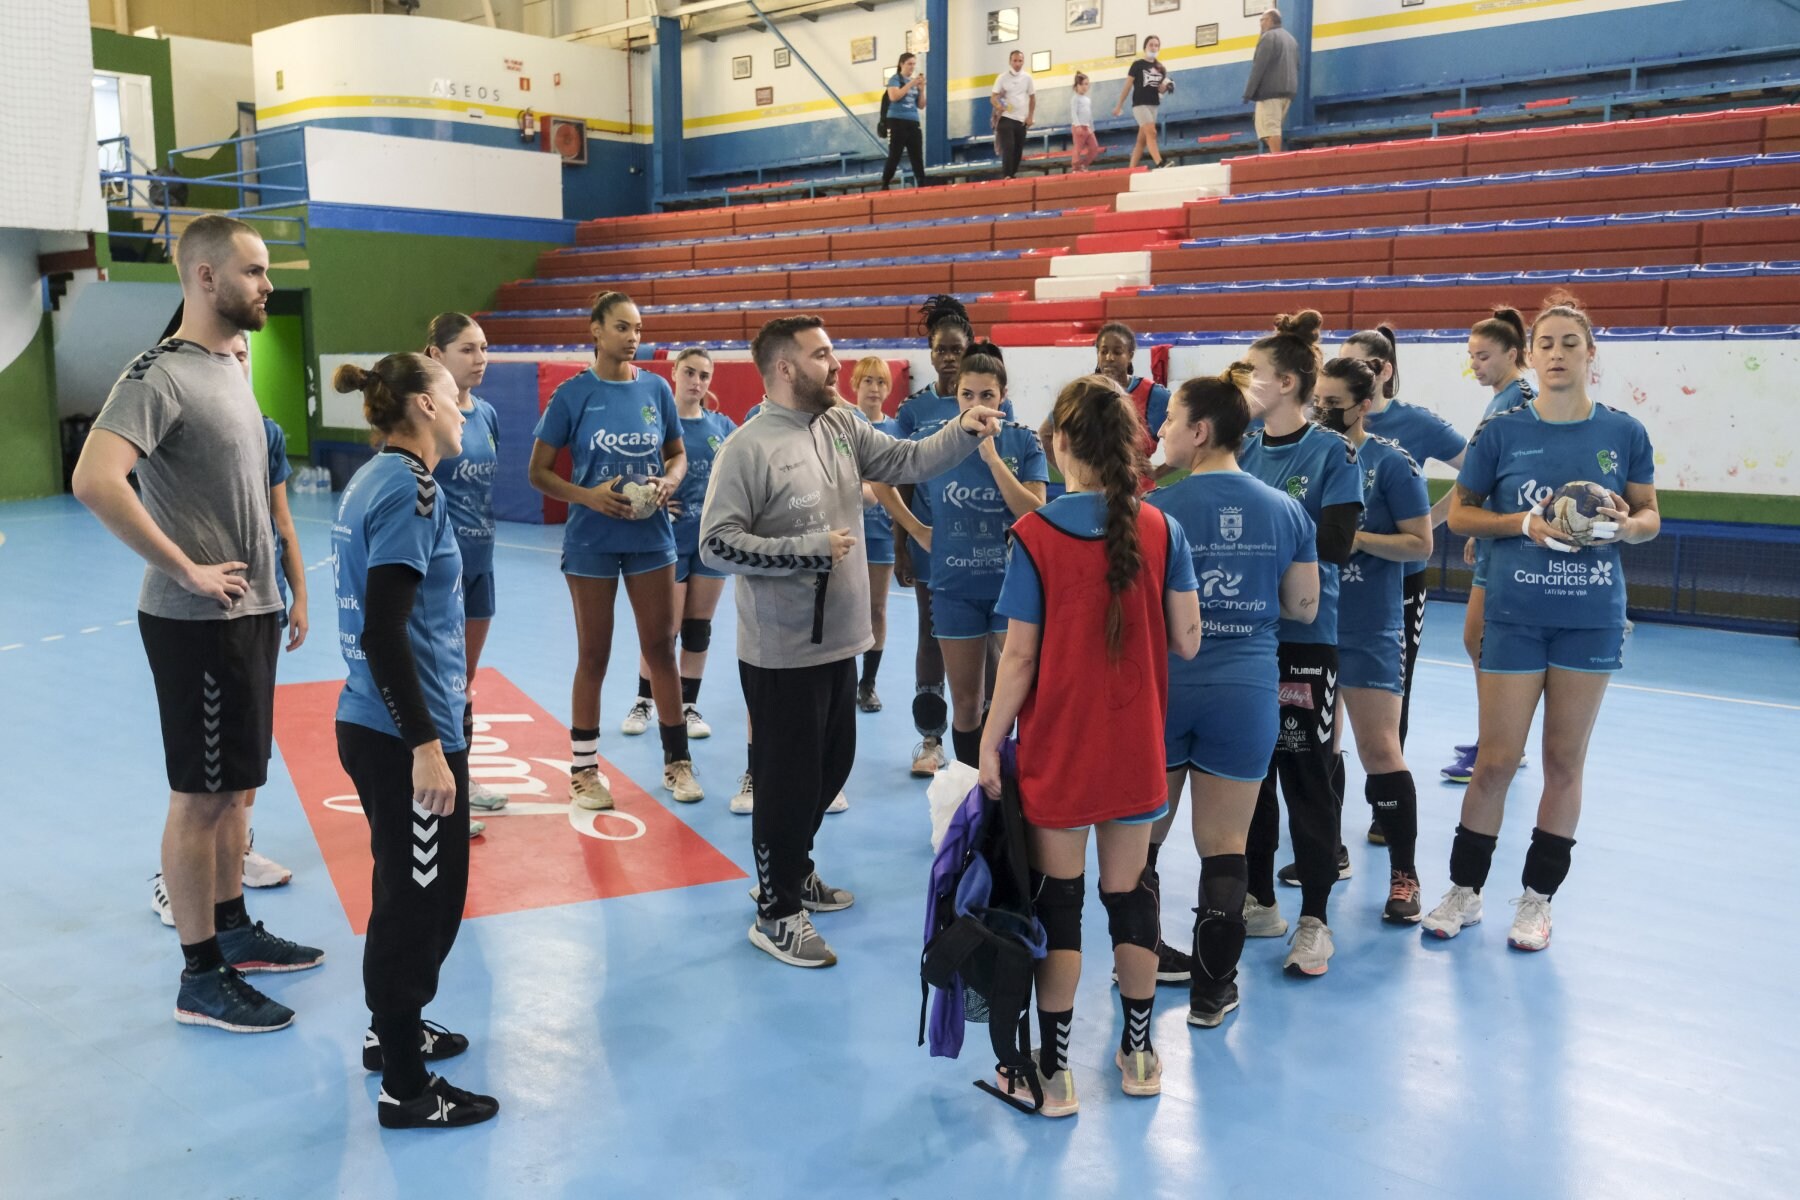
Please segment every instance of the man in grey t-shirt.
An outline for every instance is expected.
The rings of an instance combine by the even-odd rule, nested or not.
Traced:
[[[1298,89],[1298,46],[1293,36],[1282,27],[1282,17],[1278,10],[1271,8],[1263,13],[1260,26],[1262,32],[1253,57],[1251,71],[1243,96],[1244,101],[1255,104],[1255,131],[1258,138],[1267,144],[1271,153],[1281,153],[1283,124],[1290,104]]]
[[[135,359],[120,377],[90,432],[72,481],[75,496],[148,565],[139,600],[139,625],[156,687],[171,796],[163,841],[163,880],[185,958],[175,1010],[176,1021],[248,1033],[284,1028],[294,1014],[244,982],[241,972],[298,970],[320,964],[324,952],[275,937],[247,917],[242,892],[245,795],[265,783],[271,747],[274,668],[281,610],[269,513],[268,451],[260,413],[231,345],[239,333],[263,328],[270,285],[267,249],[250,225],[210,214],[195,220],[175,249],[183,290],[183,321],[175,336]],[[129,484],[135,469],[142,489],[142,500]]]

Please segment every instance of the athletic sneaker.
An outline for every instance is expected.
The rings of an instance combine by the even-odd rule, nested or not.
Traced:
[[[695,776],[691,760],[683,759],[665,765],[663,772],[663,787],[671,791],[674,799],[679,802],[690,803],[699,801],[704,798],[704,791]]]
[[[1243,914],[1247,937],[1280,937],[1288,932],[1288,923],[1281,915],[1278,902],[1266,907],[1260,904],[1255,897],[1247,895],[1244,903]]]
[[[841,790],[827,807],[825,811],[829,814],[835,814],[845,812],[849,807],[849,803],[845,794]]]
[[[914,777],[929,778],[946,765],[945,757],[940,739],[935,737],[927,737],[914,748],[911,773]]]
[[[740,777],[737,793],[729,800],[729,809],[734,815],[750,815],[754,809],[754,782],[751,772],[746,772]]]
[[[1159,936],[1157,948],[1158,963],[1155,982],[1160,985],[1186,984],[1191,980],[1194,964],[1192,956],[1162,941]],[[1116,969],[1112,976],[1114,984],[1118,983]]]
[[[1415,872],[1396,870],[1391,870],[1389,895],[1383,912],[1383,920],[1392,923],[1401,924],[1418,923],[1421,918],[1420,892],[1422,887]]]
[[[1197,981],[1190,987],[1190,1007],[1187,1020],[1189,1025],[1205,1028],[1214,1028],[1221,1024],[1225,1016],[1239,1006],[1239,991],[1236,983],[1233,979],[1225,981]]]
[[[1472,745],[1456,747],[1457,758],[1450,765],[1441,769],[1440,774],[1445,781],[1458,784],[1467,784],[1471,779],[1478,748]]]
[[[636,736],[646,732],[653,720],[653,702],[649,699],[640,697],[636,699],[621,723],[621,732],[627,735]]]
[[[882,710],[882,703],[873,685],[869,684],[859,684],[857,699],[859,710],[865,713],[874,713]]]
[[[695,705],[690,703],[683,706],[683,714],[686,725],[687,737],[695,740],[709,738],[712,733],[712,728],[705,720]]]
[[[232,930],[220,930],[217,935],[220,950],[225,960],[241,973],[284,973],[309,969],[319,966],[326,958],[323,950],[298,944],[267,932],[261,921]]]
[[[1454,938],[1464,927],[1478,924],[1482,916],[1482,900],[1479,892],[1470,887],[1452,886],[1434,909],[1423,917],[1421,922],[1423,930],[1441,938]]]
[[[1338,870],[1337,881],[1346,881],[1352,877],[1351,865],[1346,846],[1340,844],[1337,853],[1337,866]],[[1297,863],[1291,863],[1278,872],[1278,880],[1284,885],[1298,887],[1300,883],[1297,870]]]
[[[466,1036],[452,1032],[437,1023],[427,1020],[422,1022],[422,1052],[426,1062],[438,1061],[460,1055],[468,1049],[469,1040]],[[378,1037],[371,1028],[365,1031],[361,1061],[366,1071],[379,1072],[384,1068],[384,1057]]]
[[[292,874],[290,870],[254,850],[254,834],[251,830],[243,864],[243,886],[254,888],[264,888],[282,886],[290,881]]]
[[[182,971],[174,1018],[179,1023],[214,1027],[235,1033],[258,1033],[275,1031],[287,1027],[294,1019],[294,1011],[267,997],[247,982],[239,971],[227,964],[196,974]]]
[[[471,820],[469,827],[469,832],[468,837],[472,840],[483,835],[486,828],[485,822],[477,820]]]
[[[845,889],[837,888],[824,884],[815,869],[803,882],[801,888],[801,903],[804,910],[811,912],[831,912],[845,910],[854,903],[854,894]],[[749,897],[760,905],[761,895],[760,884],[749,889]]]
[[[163,925],[173,928],[175,923],[169,898],[161,872],[152,876],[152,911],[156,913]]]
[[[797,967],[812,968],[830,967],[836,964],[838,958],[814,928],[807,912],[803,910],[790,916],[772,920],[759,916],[750,928],[748,936],[751,943],[780,961]]]
[[[1328,926],[1316,917],[1302,916],[1290,940],[1291,948],[1283,964],[1284,970],[1292,974],[1302,974],[1315,977],[1325,974],[1334,951],[1333,936]]]
[[[1072,1074],[1066,1065],[1053,1076],[1047,1076],[1038,1068],[1039,1052],[1032,1051],[1033,1066],[1037,1073],[1037,1081],[1043,1096],[1042,1106],[1036,1110],[1040,1116],[1055,1118],[1073,1116],[1078,1112],[1079,1103]],[[1022,1080],[1012,1080],[997,1072],[995,1086],[1004,1095],[1017,1096],[1029,1094],[1029,1089]]]
[[[1380,846],[1386,846],[1385,834],[1381,829],[1378,820],[1372,820],[1366,837],[1369,843]]]
[[[1517,909],[1508,938],[1508,945],[1523,951],[1538,951],[1547,948],[1551,933],[1551,898],[1527,888],[1522,896],[1511,902]]]
[[[1121,1084],[1123,1092],[1129,1096],[1146,1097],[1159,1095],[1161,1090],[1162,1065],[1159,1057],[1153,1048],[1140,1051],[1127,1052],[1121,1049],[1115,1051],[1115,1064],[1121,1071]]]
[[[508,802],[507,794],[489,788],[482,784],[471,781],[469,791],[469,801],[472,811],[493,812],[503,809]]]
[[[570,799],[575,806],[587,810],[604,810],[613,808],[613,799],[610,789],[610,779],[594,767],[584,767],[571,770]]]
[[[417,1097],[404,1101],[394,1100],[383,1088],[378,1099],[378,1118],[382,1127],[396,1129],[463,1127],[487,1121],[497,1115],[500,1107],[497,1098],[476,1094],[454,1086],[433,1073],[429,1078],[425,1090]]]

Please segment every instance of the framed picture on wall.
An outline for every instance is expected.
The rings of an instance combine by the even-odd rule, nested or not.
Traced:
[[[774,103],[772,86],[765,86],[756,88],[755,95],[755,105],[760,106],[770,106]]]
[[[1115,37],[1114,56],[1121,58],[1132,57],[1136,55],[1137,49],[1137,38],[1135,34],[1121,35]]]
[[[1019,36],[1019,9],[1015,7],[992,10],[988,13],[988,41],[990,45],[1017,41]]]
[[[1195,46],[1201,48],[1215,46],[1219,43],[1219,27],[1217,23],[1197,25],[1195,35]]]
[[[1102,0],[1066,0],[1066,32],[1073,32],[1101,28],[1103,21]]]
[[[1157,15],[1171,13],[1179,11],[1181,6],[1181,0],[1148,0],[1148,15]]]
[[[1030,69],[1032,73],[1049,72],[1052,68],[1052,52],[1048,50],[1033,51],[1030,57]]]
[[[785,47],[779,47],[773,51],[773,64],[775,69],[782,69],[791,66],[791,51]]]
[[[877,40],[874,36],[851,39],[851,55],[853,64],[875,61],[877,55]]]
[[[732,58],[732,79],[739,80],[751,78],[753,61],[752,56],[740,56]]]
[[[1260,17],[1262,13],[1276,6],[1273,0],[1243,0],[1243,17]]]

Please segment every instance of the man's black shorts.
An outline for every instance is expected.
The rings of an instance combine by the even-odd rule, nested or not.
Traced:
[[[139,626],[157,692],[169,785],[174,792],[202,794],[231,793],[263,786],[271,753],[275,670],[280,641],[280,613],[271,613],[214,621],[166,619],[139,612]]]

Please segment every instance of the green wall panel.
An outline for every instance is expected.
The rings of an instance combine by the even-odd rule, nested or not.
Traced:
[[[57,494],[62,491],[60,436],[57,415],[51,323],[47,313],[42,319],[38,333],[13,362],[0,369],[0,500],[23,499]]]
[[[122,35],[102,29],[90,29],[95,70],[148,76],[151,80],[154,131],[158,160],[155,166],[161,171],[168,152],[176,148],[171,63],[168,43],[162,40]]]

